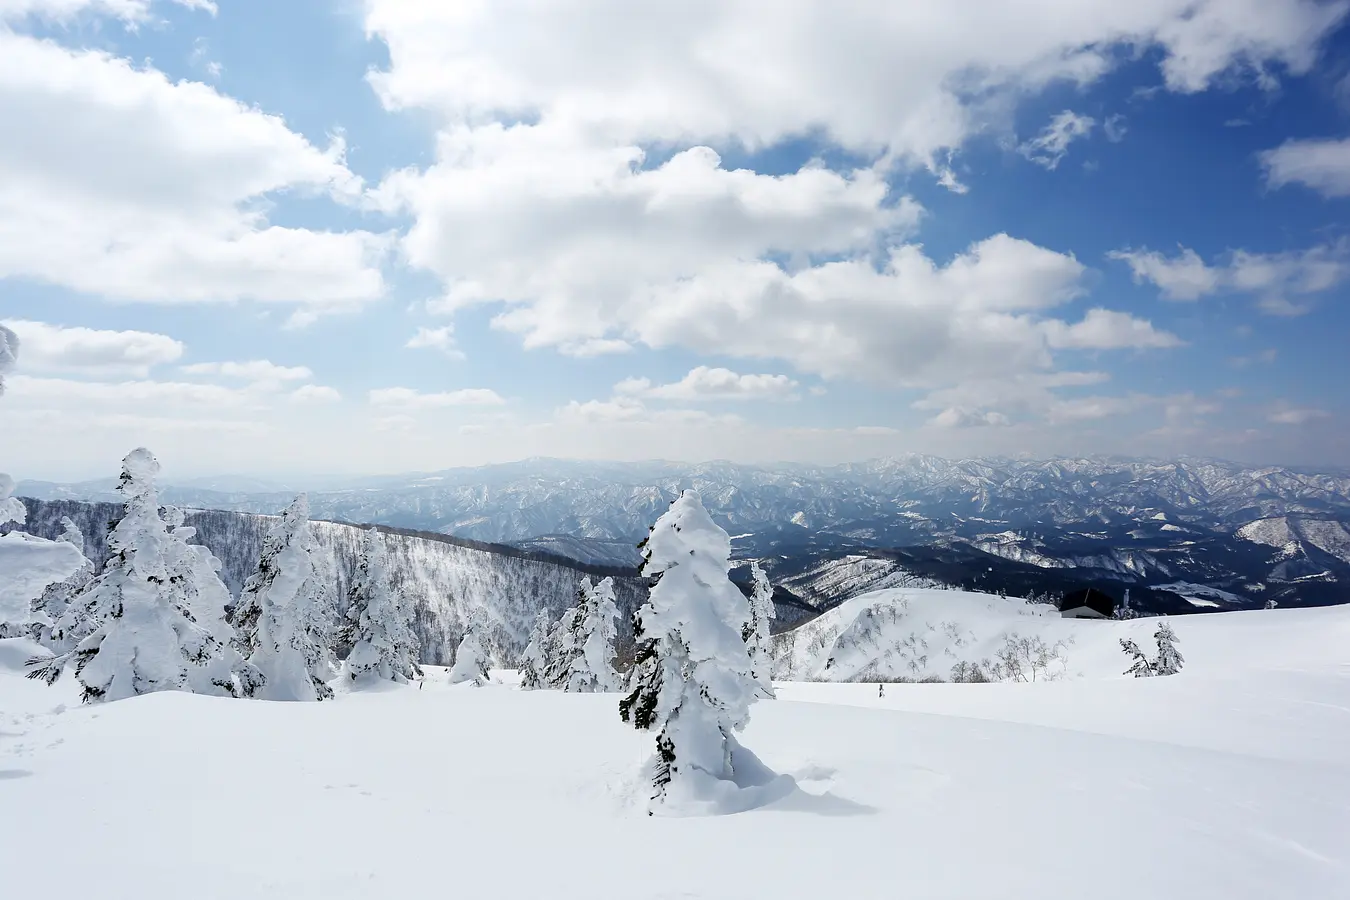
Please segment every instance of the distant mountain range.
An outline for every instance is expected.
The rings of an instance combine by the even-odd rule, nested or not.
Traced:
[[[681,488],[698,488],[715,519],[733,535],[737,555],[769,558],[780,579],[829,606],[847,597],[823,593],[807,573],[851,566],[848,584],[895,583],[909,578],[995,591],[1051,593],[1084,583],[1106,584],[1119,596],[1127,586],[1144,608],[1190,610],[1259,606],[1271,599],[1288,606],[1350,601],[1350,474],[1271,467],[1255,468],[1206,459],[1163,461],[1094,458],[1035,461],[1000,459],[947,460],[919,454],[837,466],[577,462],[545,459],[416,475],[329,480],[310,493],[315,518],[375,523],[511,544],[594,564],[635,566],[636,544]],[[241,478],[219,478],[166,487],[164,501],[184,506],[272,513],[284,507],[294,491]],[[113,500],[109,479],[75,484],[20,482],[19,495],[44,499]]]

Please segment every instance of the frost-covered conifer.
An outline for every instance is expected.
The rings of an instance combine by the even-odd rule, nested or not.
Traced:
[[[571,674],[572,661],[583,652],[580,639],[583,616],[584,597],[593,589],[589,577],[584,577],[578,592],[579,596],[578,605],[566,610],[550,630],[545,647],[545,666],[542,678],[548,688],[565,691]]]
[[[85,557],[83,562],[77,570],[62,581],[50,584],[32,605],[33,635],[35,640],[58,653],[67,651],[78,641],[93,631],[97,625],[72,614],[72,601],[80,595],[94,579],[94,565]],[[62,532],[56,540],[74,547],[83,555],[84,541],[82,533],[69,517],[61,517]]]
[[[5,378],[16,364],[19,348],[19,340],[15,332],[0,323],[0,397],[5,393]]]
[[[1278,607],[1278,602],[1274,598],[1270,598],[1265,602],[1264,607],[1266,609],[1274,609]]]
[[[1131,659],[1131,664],[1124,674],[1132,675],[1137,678],[1150,677],[1154,675],[1153,665],[1134,641],[1127,639],[1120,639],[1121,648]]]
[[[617,611],[612,577],[607,577],[592,587],[586,579],[578,614],[574,619],[575,633],[571,643],[575,651],[568,666],[564,690],[571,692],[605,692],[621,690],[622,682],[614,667]]]
[[[1175,646],[1178,639],[1167,621],[1163,620],[1159,624],[1154,636],[1156,642],[1158,654],[1153,664],[1155,674],[1162,676],[1175,675],[1181,670],[1184,660],[1182,656]]]
[[[230,616],[241,649],[257,671],[249,679],[241,678],[241,689],[246,696],[272,700],[321,700],[331,698],[332,690],[326,682],[332,677],[331,634],[335,613],[327,566],[309,525],[307,495],[301,494],[284,512],[265,539],[258,570],[248,579]]]
[[[344,671],[350,681],[367,675],[403,683],[422,674],[419,664],[420,645],[412,630],[412,609],[404,594],[391,587],[384,540],[378,529],[370,528],[366,533],[361,557],[348,595],[347,622],[348,635],[353,646],[344,664]]]
[[[178,551],[159,511],[155,483],[160,466],[148,449],[140,448],[125,457],[117,491],[125,498],[125,513],[108,536],[110,557],[104,569],[77,601],[99,625],[69,653],[44,662],[29,675],[53,683],[68,661],[72,661],[86,701],[115,700],[160,690],[176,690],[234,696],[236,691],[227,648],[196,620],[193,605],[202,588],[191,571],[176,564]]]
[[[772,660],[769,649],[771,626],[775,613],[773,601],[773,586],[757,560],[750,565],[753,583],[749,606],[750,617],[743,630],[743,635],[752,664],[752,672],[764,695],[770,698],[775,696],[772,680]]]
[[[471,625],[466,631],[456,652],[454,663],[449,673],[449,683],[454,684],[470,682],[478,687],[489,682],[489,659],[478,637],[476,629]]]
[[[40,629],[50,621],[40,610],[47,593],[71,579],[75,579],[90,566],[80,549],[65,541],[49,541],[15,530],[0,536],[0,637],[30,636],[35,621]],[[27,513],[24,503],[11,496],[16,485],[10,476],[0,473],[0,525],[25,522]]]
[[[761,766],[732,736],[748,722],[750,705],[760,693],[741,631],[751,614],[744,596],[729,579],[730,538],[708,515],[697,492],[686,490],[658,520],[642,546],[642,573],[656,580],[636,619],[638,653],[629,693],[619,704],[620,717],[638,729],[656,732],[656,754],[652,762],[653,803],[665,803],[671,790],[681,786],[698,793],[698,784],[707,779],[736,780],[740,754],[747,769]]]
[[[551,644],[551,623],[546,609],[541,609],[538,613],[527,644],[523,652],[520,667],[520,687],[524,690],[536,690],[549,687],[546,676]]]

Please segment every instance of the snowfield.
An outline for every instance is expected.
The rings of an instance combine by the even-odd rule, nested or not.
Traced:
[[[887,684],[881,699],[874,684],[779,683],[779,700],[756,703],[742,741],[772,769],[796,779],[796,789],[766,806],[728,817],[648,817],[639,773],[653,740],[619,722],[616,695],[517,691],[504,671],[485,688],[447,684],[445,669],[431,669],[423,687],[394,685],[321,703],[275,703],[162,692],[98,706],[80,706],[73,678],[48,689],[17,674],[32,644],[0,640],[0,858],[5,895],[179,900],[183,898],[379,898],[449,894],[503,898],[933,898],[1315,900],[1350,894],[1350,607],[1227,613],[1172,619],[1187,666],[1173,678],[1120,678],[1124,654],[1105,652],[1118,634],[1150,634],[1157,621],[1075,622],[1025,615],[1025,622],[1078,632],[1066,680],[1028,684]],[[969,610],[965,620],[992,636],[1008,623]]]

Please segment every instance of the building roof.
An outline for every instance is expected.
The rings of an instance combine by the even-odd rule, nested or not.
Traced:
[[[1115,600],[1110,596],[1094,588],[1086,588],[1063,595],[1058,606],[1061,611],[1085,607],[1093,610],[1107,617],[1113,617],[1115,609]]]

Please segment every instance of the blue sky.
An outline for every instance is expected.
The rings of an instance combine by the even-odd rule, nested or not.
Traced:
[[[21,347],[0,406],[0,465],[25,478],[71,478],[103,473],[138,443],[155,449],[171,473],[393,472],[541,456],[836,461],[896,453],[1201,455],[1316,466],[1350,465],[1345,346],[1350,265],[1350,33],[1345,2],[1209,0],[977,3],[913,19],[904,10],[794,2],[766,22],[746,3],[622,4],[509,0],[480,7],[412,0],[296,0],[287,4],[150,0],[0,0],[0,114],[18,139],[0,157],[0,317]]]

